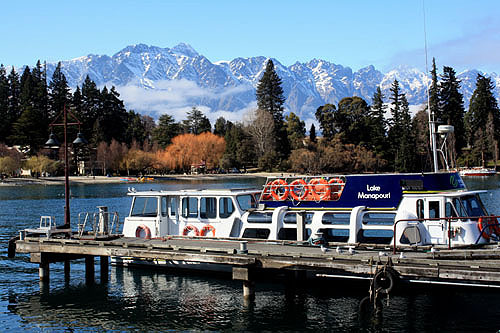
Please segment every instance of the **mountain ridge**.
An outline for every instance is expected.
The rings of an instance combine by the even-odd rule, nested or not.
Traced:
[[[231,60],[212,62],[186,43],[180,43],[169,49],[140,43],[127,46],[111,56],[91,54],[61,62],[63,71],[71,88],[82,84],[87,74],[98,86],[115,85],[128,108],[132,107],[137,111],[157,115],[168,112],[181,117],[181,113],[195,105],[212,115],[213,119],[216,115],[236,113],[240,118],[244,111],[255,107],[255,89],[269,59],[273,60],[277,72],[281,79],[286,100],[285,105],[286,109],[295,113],[304,119],[313,119],[316,108],[327,103],[336,104],[343,98],[356,95],[365,99],[369,104],[378,84],[388,102],[389,89],[394,79],[398,79],[401,88],[411,105],[423,104],[426,99],[426,76],[424,72],[408,66],[400,66],[384,73],[369,65],[356,71],[347,66],[316,58],[304,63],[296,62],[289,66],[282,65],[277,59],[261,56],[244,58],[240,57]],[[461,91],[464,96],[464,102],[467,107],[474,89],[477,74],[482,73],[474,68],[457,74],[458,79],[462,80]],[[491,77],[497,87],[495,92],[498,97],[500,82],[500,77],[495,73],[483,73]],[[47,74],[50,79],[57,63],[47,63]],[[146,96],[151,96],[152,100],[147,100]]]

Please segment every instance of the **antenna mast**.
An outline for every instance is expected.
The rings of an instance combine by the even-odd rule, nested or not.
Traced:
[[[429,79],[427,79],[426,89],[427,93],[427,106],[429,117],[429,125],[430,145],[432,153],[433,164],[434,172],[439,172],[437,153],[436,139],[435,120],[435,116],[430,107],[430,98]],[[427,47],[426,28],[425,5],[425,0],[422,0],[423,12],[424,37],[425,57],[425,71],[426,69],[425,77],[427,78],[429,72],[428,69],[428,56]]]

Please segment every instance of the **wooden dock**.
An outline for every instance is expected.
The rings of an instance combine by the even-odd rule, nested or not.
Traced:
[[[180,237],[147,240],[135,238],[98,239],[42,237],[37,236],[15,241],[15,252],[30,254],[31,262],[39,264],[40,280],[49,281],[49,264],[56,262],[65,262],[65,272],[69,277],[71,260],[85,258],[87,283],[92,283],[94,278],[94,258],[100,257],[101,282],[107,281],[109,257],[121,257],[142,259],[148,261],[181,262],[215,264],[226,268],[227,272],[232,272],[233,279],[243,281],[244,296],[254,296],[254,278],[259,272],[275,270],[293,276],[324,278],[369,279],[380,289],[389,293],[395,285],[404,283],[447,284],[465,286],[500,287],[500,247],[496,245],[474,249],[432,249],[400,252],[393,254],[391,247],[372,249],[366,247],[342,246],[332,245],[328,248],[305,245],[294,242],[215,239]]]

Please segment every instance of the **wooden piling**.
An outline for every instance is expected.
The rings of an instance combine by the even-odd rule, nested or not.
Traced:
[[[39,265],[39,275],[40,281],[45,283],[49,283],[50,279],[50,273],[49,262],[44,260]]]
[[[109,264],[109,260],[108,262],[109,257],[107,256],[100,256],[100,283],[103,284],[108,282]]]
[[[66,281],[69,281],[70,279],[70,262],[69,260],[65,260],[64,263],[64,276]]]
[[[88,285],[92,285],[94,282],[95,269],[94,264],[94,256],[90,255],[86,256],[85,257],[85,268],[86,284]]]

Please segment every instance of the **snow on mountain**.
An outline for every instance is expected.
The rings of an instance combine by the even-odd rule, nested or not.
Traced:
[[[213,121],[219,114],[241,116],[243,110],[255,107],[255,89],[269,59],[262,56],[247,58],[238,58],[228,61],[212,62],[184,42],[171,48],[164,48],[142,44],[130,45],[110,57],[106,55],[90,55],[62,62],[62,69],[71,87],[81,85],[87,75],[99,86],[116,86],[127,106],[137,111],[145,112],[155,115],[170,113],[182,120],[185,111],[196,105],[204,110]],[[387,101],[390,94],[389,89],[395,79],[399,81],[401,91],[405,93],[410,104],[415,105],[424,103],[426,99],[426,76],[424,72],[405,66],[398,67],[384,74],[371,65],[354,72],[351,68],[319,59],[314,59],[306,63],[296,63],[288,67],[283,65],[277,59],[272,59],[278,74],[282,80],[287,110],[295,112],[303,119],[310,120],[314,119],[314,111],[320,106],[326,103],[337,104],[342,98],[355,95],[363,98],[370,104],[377,86],[380,85]],[[462,92],[467,106],[475,86],[478,70],[468,70],[457,75],[461,83]],[[491,76],[497,87],[497,94],[500,84],[500,77],[494,72]],[[47,64],[48,77],[51,77],[57,64]]]

